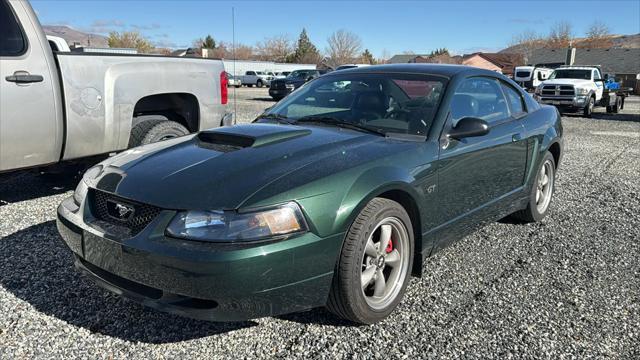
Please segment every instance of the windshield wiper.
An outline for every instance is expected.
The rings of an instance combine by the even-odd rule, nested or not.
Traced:
[[[344,121],[337,118],[325,116],[305,116],[297,119],[295,123],[313,122],[325,124],[354,130],[363,131],[375,134],[382,136],[386,136],[386,133],[366,126],[354,123]]]
[[[274,120],[279,123],[286,124],[293,124],[293,123],[287,116],[279,114],[271,113],[273,114],[263,114],[257,117],[255,121],[264,119],[269,120]]]

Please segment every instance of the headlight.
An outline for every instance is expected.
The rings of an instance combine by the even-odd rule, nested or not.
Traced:
[[[583,96],[588,94],[589,90],[590,89],[584,88],[576,88],[575,90],[577,95],[579,95]]]
[[[88,188],[88,187],[84,180],[81,180],[75,190],[73,196],[74,201],[76,205],[80,206],[80,203],[81,205],[83,199],[87,196]]]
[[[173,219],[166,230],[167,235],[178,238],[214,242],[225,242],[254,241],[276,236],[280,236],[303,232],[307,230],[306,222],[298,205],[292,201],[283,205],[249,212],[221,211],[186,211],[178,213]]]
[[[84,174],[83,177],[76,188],[73,195],[75,204],[79,206],[82,202],[82,201],[86,196],[88,191],[88,187],[85,180],[93,180],[101,174],[103,169],[102,165],[96,165],[87,170]]]

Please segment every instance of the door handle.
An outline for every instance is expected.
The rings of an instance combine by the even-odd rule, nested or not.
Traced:
[[[44,80],[43,76],[39,75],[34,75],[24,72],[16,72],[12,75],[7,76],[6,75],[5,80],[9,82],[13,82],[19,84],[25,84],[30,83],[41,82]]]
[[[522,134],[516,133],[518,134],[513,134],[512,137],[512,142],[516,142],[522,140]]]

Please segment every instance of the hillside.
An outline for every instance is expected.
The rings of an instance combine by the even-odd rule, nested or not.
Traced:
[[[108,48],[107,38],[104,36],[95,34],[91,34],[80,31],[67,26],[58,26],[44,25],[43,27],[45,34],[60,37],[66,40],[69,45],[71,45],[76,42],[81,44],[83,46],[88,46],[102,48]]]
[[[612,35],[610,39],[613,45],[612,48],[640,48],[640,32],[639,34],[629,35]],[[522,45],[515,45],[506,48],[498,52],[501,53],[518,53],[523,52]],[[579,47],[586,42],[586,38],[575,38],[574,41],[574,46]],[[544,41],[539,41],[540,48],[544,48]]]

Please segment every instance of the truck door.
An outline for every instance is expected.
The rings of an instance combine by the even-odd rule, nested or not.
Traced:
[[[43,43],[39,37],[45,38],[33,11],[27,2],[0,0],[0,171],[53,163],[59,160],[62,144],[61,109],[56,106],[58,82],[54,76],[55,66],[48,42]]]
[[[604,88],[604,84],[602,80],[602,77],[600,73],[600,70],[596,69],[593,70],[593,74],[592,76],[596,86],[596,100],[601,100],[603,95]]]

